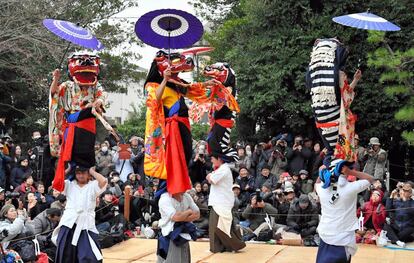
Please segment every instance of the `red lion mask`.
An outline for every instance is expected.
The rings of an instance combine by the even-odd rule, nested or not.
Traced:
[[[206,66],[203,72],[203,75],[208,77],[213,78],[219,81],[225,86],[229,86],[234,88],[236,83],[234,82],[236,81],[234,72],[227,63],[222,63],[218,62],[209,66]]]
[[[171,65],[171,71],[174,79],[176,77],[173,75],[176,75],[181,72],[189,72],[193,70],[195,65],[192,58],[187,58],[183,55],[179,53],[171,53],[169,56],[166,52],[162,51],[158,51],[156,55],[155,60],[157,63],[158,70],[161,75],[162,76],[165,69],[170,65]]]
[[[95,55],[91,55],[85,52],[86,53],[78,53],[73,55],[69,58],[68,65],[68,70],[70,79],[76,82],[80,86],[94,86],[97,84],[98,78],[100,71],[100,60],[99,56]]]

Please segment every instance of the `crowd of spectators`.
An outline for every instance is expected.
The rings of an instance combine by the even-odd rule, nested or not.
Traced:
[[[294,137],[289,134],[281,134],[267,142],[262,142],[255,145],[240,142],[236,144],[239,160],[231,165],[234,182],[232,189],[236,198],[233,210],[235,219],[242,232],[244,240],[266,241],[272,239],[280,240],[283,232],[291,232],[301,236],[305,245],[314,246],[318,244],[319,239],[316,231],[321,211],[319,200],[314,188],[318,175],[318,170],[327,152],[321,143],[299,135]],[[53,258],[54,246],[51,241],[51,232],[57,225],[64,210],[66,197],[52,188],[54,161],[47,149],[47,141],[38,132],[34,132],[32,143],[17,146],[9,136],[2,138],[0,145],[0,231],[4,248],[10,248],[21,252],[28,243],[23,244],[24,238],[36,236],[40,243],[41,250]],[[97,171],[108,178],[108,188],[97,201],[96,218],[96,225],[102,236],[102,244],[109,247],[117,235],[121,241],[126,232],[128,236],[143,235],[150,239],[157,236],[159,215],[157,202],[153,196],[159,184],[157,179],[147,177],[144,173],[144,140],[133,135],[129,140],[130,159],[120,159],[120,148],[109,140],[95,143]],[[404,247],[406,242],[414,241],[414,203],[411,183],[398,183],[397,188],[389,192],[385,185],[387,152],[381,148],[378,138],[371,138],[369,145],[365,148],[358,144],[359,138],[355,137],[358,159],[353,168],[372,175],[377,179],[369,190],[360,195],[357,214],[363,224],[357,234],[357,242],[374,243],[382,230],[386,230],[389,241]],[[205,141],[193,142],[193,157],[189,165],[189,175],[194,187],[189,192],[202,213],[196,222],[199,238],[208,237],[209,195],[209,186],[206,177],[212,168]],[[125,189],[129,185],[131,197],[129,223],[124,219],[125,205]]]

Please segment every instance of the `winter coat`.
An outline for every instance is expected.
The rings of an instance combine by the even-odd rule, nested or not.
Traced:
[[[1,221],[0,222],[0,232],[7,230],[8,232],[8,236],[4,238],[3,238],[2,242],[4,248],[7,248],[10,242],[10,240],[12,240],[19,235],[24,233],[25,229],[24,221],[21,217],[17,217],[12,223],[9,219],[5,219]]]
[[[288,213],[287,220],[287,225],[293,228],[300,226],[306,228],[318,225],[319,219],[317,208],[310,201],[308,206],[306,209],[302,210],[299,205],[299,199],[296,199],[291,205]]]
[[[374,228],[377,233],[380,233],[385,222],[386,217],[386,213],[385,206],[380,202],[374,203],[371,199],[370,201],[365,203],[362,207],[363,208],[359,208],[357,212],[357,216],[359,216],[361,211],[362,211],[364,219],[364,224],[371,218]]]
[[[111,153],[108,151],[105,153],[101,151],[99,151],[99,152],[96,156],[96,164],[97,168],[103,176],[107,177],[111,171],[115,168],[115,166],[112,161],[113,157],[112,153]]]
[[[28,187],[24,181],[23,183],[16,188],[15,189],[15,190],[13,191],[18,192],[22,195],[26,194],[27,187],[28,188],[30,188],[29,192],[35,193],[36,192],[36,188],[33,186]]]
[[[289,148],[287,155],[287,159],[289,160],[289,171],[293,174],[299,174],[299,171],[307,168],[307,163],[310,158],[311,158],[312,154],[311,150],[303,146],[301,151],[297,150],[293,150],[292,148]]]
[[[12,185],[14,189],[21,185],[24,181],[26,176],[30,174],[31,176],[32,172],[32,169],[29,167],[25,167],[20,166],[13,168],[13,170],[11,172],[11,179],[10,184]]]
[[[300,188],[300,192],[304,194],[308,194],[313,191],[314,184],[312,179],[307,179],[303,180],[300,180],[299,182]]]
[[[274,218],[277,213],[278,215],[278,210],[274,207],[271,205],[267,203],[264,204],[266,205],[262,208],[252,208],[252,206],[248,205],[242,214],[243,218],[244,218],[250,222],[250,227],[253,231],[263,223],[265,222],[266,214],[267,213],[270,217],[273,216]]]
[[[398,229],[403,229],[409,227],[413,227],[414,229],[414,200],[410,199],[406,201],[404,201],[401,199],[396,199],[388,198],[387,201],[386,210],[390,210],[390,209],[394,210],[390,213],[390,218],[394,221],[392,222],[400,228]]]
[[[370,154],[368,155],[368,159],[363,170],[363,172],[369,174],[375,178],[375,179],[379,179],[384,180],[385,175],[386,171],[387,156],[387,152],[385,150],[381,149],[380,148],[379,152],[372,155]]]
[[[268,164],[271,168],[271,172],[279,181],[279,177],[282,173],[287,171],[288,167],[288,161],[286,156],[287,154],[287,148],[284,149],[280,148],[282,147],[276,146],[274,150],[271,154],[269,158]]]
[[[255,189],[260,189],[260,191],[264,183],[270,184],[271,188],[271,190],[274,190],[278,182],[278,179],[272,174],[270,174],[266,177],[261,174],[258,174],[255,180]]]
[[[38,235],[37,238],[40,242],[46,242],[47,238],[47,237],[51,232],[50,233],[47,231],[52,231],[57,225],[56,223],[52,223],[48,218],[45,210],[39,214],[30,222],[28,224],[32,229],[34,235]]]

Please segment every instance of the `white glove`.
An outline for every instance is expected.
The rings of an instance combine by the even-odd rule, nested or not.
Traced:
[[[391,219],[388,217],[386,217],[386,222],[387,224],[391,224]]]

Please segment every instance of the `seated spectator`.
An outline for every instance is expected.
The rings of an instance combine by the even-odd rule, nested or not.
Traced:
[[[26,219],[23,214],[18,214],[15,207],[10,204],[6,204],[1,208],[0,213],[1,218],[0,225],[0,232],[5,233],[6,230],[7,235],[2,240],[3,249],[7,249],[10,244],[10,241],[20,237],[25,236],[25,225],[24,223]]]
[[[393,210],[389,213],[389,217],[386,218],[386,223],[383,228],[387,232],[387,236],[393,244],[396,244],[401,247],[405,247],[405,242],[409,242],[414,241],[414,201],[412,198],[412,187],[409,183],[405,183],[402,188],[398,188],[393,191],[392,192],[389,199],[387,200],[386,211]]]
[[[368,202],[370,199],[374,191],[379,191],[383,194],[381,196],[382,200],[381,201],[385,206],[387,198],[389,197],[389,192],[386,190],[385,183],[383,180],[376,179],[373,183],[370,187],[370,188],[363,192],[363,197],[362,195],[363,202]],[[401,183],[396,186],[400,185],[401,188],[403,184],[403,183],[399,182]]]
[[[38,201],[42,203],[40,204],[48,209],[53,201],[53,198],[52,198],[45,194],[45,186],[43,182],[38,182],[37,185],[36,189],[36,193],[35,194]]]
[[[100,198],[99,204],[96,208],[96,227],[99,232],[105,231],[109,231],[111,227],[110,221],[115,217],[115,207],[113,204],[113,195],[111,191],[105,190],[107,191],[103,192]]]
[[[205,181],[205,182],[202,183],[202,191],[204,195],[208,198],[210,189],[209,183]]]
[[[312,179],[308,178],[309,174],[308,171],[304,170],[301,170],[299,173],[299,179],[300,193],[302,194],[306,194],[306,195],[313,191],[314,185],[314,183]]]
[[[364,219],[363,224],[363,229],[357,231],[357,242],[362,243],[362,242],[370,244],[374,243],[373,237],[375,237],[375,234],[380,233],[385,222],[386,216],[385,206],[381,202],[382,196],[382,192],[375,190],[372,194],[370,200],[363,205],[357,212],[357,217],[362,213]]]
[[[194,186],[193,191],[188,192],[193,199],[193,200],[200,210],[200,217],[199,219],[194,221],[193,223],[197,226],[197,230],[200,238],[202,236],[208,237],[208,225],[209,227],[208,220],[209,215],[208,206],[208,197],[205,196],[202,191],[202,187],[201,183],[195,183]]]
[[[46,253],[50,258],[55,259],[56,246],[51,241],[52,232],[58,225],[61,218],[62,212],[60,209],[53,208],[49,208],[42,212],[38,215],[28,224],[32,227],[34,235],[37,235],[36,239],[38,240],[40,246],[40,250]]]
[[[259,175],[256,176],[255,181],[255,189],[261,189],[264,183],[265,184],[266,183],[271,186],[269,187],[274,190],[277,184],[277,179],[274,175],[270,173],[270,167],[266,164],[264,164]]]
[[[238,174],[241,167],[245,167],[250,171],[252,167],[252,161],[250,156],[246,155],[246,152],[243,146],[238,144],[237,149],[239,160],[235,162],[235,165],[231,167],[232,173],[233,173],[233,178],[235,178],[238,176],[234,176]]]
[[[281,189],[276,189],[278,190],[274,191],[276,195],[276,198],[274,198],[273,206],[277,208],[279,213],[278,212],[279,216],[276,219],[276,224],[280,226],[287,226],[287,222],[286,222],[291,204],[296,200],[296,196],[292,185],[290,182],[286,182],[283,192]]]
[[[302,194],[299,198],[291,204],[288,214],[287,221],[287,226],[289,227],[288,231],[300,234],[302,238],[311,237],[313,242],[313,235],[315,235],[319,219],[318,213],[316,208],[310,201],[308,195]],[[314,241],[311,245],[316,245]]]
[[[25,178],[23,183],[20,186],[16,187],[14,191],[17,192],[18,192],[22,195],[23,195],[29,192],[35,193],[36,192],[36,188],[34,186],[34,181],[32,175],[28,174],[27,174]]]
[[[131,173],[128,175],[128,179],[125,183],[125,185],[130,185],[134,191],[137,191],[139,187],[143,188],[140,181],[141,181],[141,176],[137,174]]]
[[[25,196],[25,204],[24,206],[28,213],[28,219],[32,220],[41,212],[41,208],[34,193],[32,192],[28,192]]]
[[[267,214],[272,217],[276,216],[278,214],[278,210],[274,207],[268,203],[266,203],[262,200],[258,203],[256,194],[252,194],[251,201],[250,205],[248,205],[241,215],[250,223],[248,228],[243,227],[242,229],[247,230],[248,233],[243,236],[243,240],[246,241],[253,239],[255,239],[259,236],[260,232],[266,230],[270,229],[269,225],[265,219]],[[275,230],[273,227],[272,225],[273,230]]]
[[[242,195],[249,199],[251,193],[255,192],[254,177],[251,176],[247,168],[243,167],[241,167],[239,171],[239,175],[236,179],[236,185],[237,183],[240,187],[241,191],[241,195]]]
[[[18,164],[11,172],[11,177],[10,184],[13,189],[15,189],[21,185],[24,181],[27,176],[32,174],[32,170],[29,166],[29,162],[28,158],[25,156],[19,159]]]
[[[119,175],[116,171],[112,171],[114,172],[111,172],[109,177],[108,180],[108,190],[112,192],[111,193],[117,197],[121,196],[123,194],[122,192],[123,188],[123,184],[119,177]]]
[[[52,208],[56,208],[62,211],[63,212],[65,208],[66,202],[66,196],[62,194],[59,194],[55,200],[51,205],[50,207]]]
[[[109,150],[108,144],[104,143],[102,143],[99,151],[96,155],[96,166],[97,168],[103,176],[108,177],[111,171],[115,169],[115,164],[111,161],[113,160],[113,156],[111,152]]]
[[[248,204],[249,203],[249,199],[242,195],[241,194],[240,186],[238,184],[234,184],[232,187],[232,191],[233,191],[235,198],[235,204],[233,208],[234,213],[234,217],[240,220],[240,213],[242,213]]]

